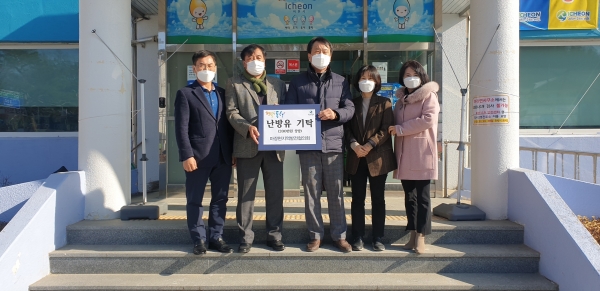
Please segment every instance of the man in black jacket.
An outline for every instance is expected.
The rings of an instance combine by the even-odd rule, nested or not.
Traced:
[[[320,196],[324,186],[327,193],[328,207],[330,219],[331,236],[336,246],[343,252],[351,252],[351,247],[346,240],[346,231],[347,227],[345,215],[342,184],[343,174],[343,124],[353,118],[354,108],[348,83],[344,77],[332,72],[329,67],[333,48],[330,42],[322,37],[315,37],[307,45],[308,58],[311,64],[307,70],[291,80],[286,98],[286,104],[320,104],[321,110],[318,116],[321,120],[322,151],[299,151],[303,185],[305,194],[305,210],[307,226],[310,234],[310,241],[307,245],[307,252],[317,251],[324,236],[324,227],[321,212]]]
[[[209,233],[208,248],[227,253],[232,252],[232,248],[228,246],[222,238],[223,228],[225,220],[227,197],[232,169],[232,164],[235,165],[235,160],[232,156],[233,130],[226,116],[225,91],[212,82],[216,73],[216,56],[210,51],[202,50],[195,53],[192,58],[197,79],[194,83],[181,89],[177,93],[175,103],[175,131],[176,139],[179,150],[179,156],[186,174],[186,194],[187,202],[186,207],[188,228],[194,245],[193,251],[196,255],[206,253],[205,243],[207,239],[205,227],[202,218],[203,210],[202,201],[207,182],[210,178],[212,195],[210,203],[208,223]]]

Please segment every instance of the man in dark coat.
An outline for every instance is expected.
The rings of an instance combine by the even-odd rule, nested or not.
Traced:
[[[208,247],[224,253],[232,252],[232,248],[223,241],[222,236],[226,212],[227,197],[232,170],[235,160],[232,156],[232,140],[233,130],[226,117],[225,91],[212,82],[216,73],[216,56],[210,51],[202,50],[195,53],[192,58],[197,79],[194,83],[181,89],[177,93],[175,103],[175,129],[176,139],[179,150],[179,156],[186,174],[187,222],[191,237],[194,244],[193,251],[196,255],[206,253],[205,243],[207,239],[206,230],[202,218],[203,210],[202,201],[207,182],[210,178],[212,195],[209,209],[208,227],[209,231]]]
[[[323,190],[327,191],[328,208],[330,220],[331,236],[336,246],[343,252],[349,252],[353,249],[346,240],[346,233],[347,225],[345,215],[342,184],[343,176],[343,141],[344,133],[343,124],[353,118],[354,108],[348,83],[344,77],[332,72],[329,66],[333,49],[331,43],[323,37],[316,37],[311,40],[307,46],[308,58],[311,64],[306,71],[291,80],[286,98],[286,104],[320,104],[321,110],[318,116],[321,120],[322,151],[299,151],[303,185],[305,194],[305,208],[306,220],[310,238],[307,248],[310,252],[318,250],[324,235],[324,227],[321,212],[320,196]]]

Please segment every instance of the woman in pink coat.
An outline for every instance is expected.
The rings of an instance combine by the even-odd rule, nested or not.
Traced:
[[[431,234],[430,180],[436,180],[438,175],[437,164],[437,132],[438,116],[440,109],[436,92],[440,89],[436,82],[431,82],[424,69],[418,61],[408,61],[401,67],[399,82],[403,87],[396,91],[397,101],[394,114],[396,126],[389,126],[390,135],[395,136],[395,155],[397,160],[398,168],[394,173],[394,178],[401,180],[405,195],[405,205],[408,221],[406,230],[410,230],[410,239],[403,249],[414,249],[417,254],[425,253],[425,235]]]

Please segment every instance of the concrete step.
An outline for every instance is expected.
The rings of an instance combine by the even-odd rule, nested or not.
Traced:
[[[386,215],[394,216],[397,215],[406,215],[404,203],[405,203],[404,197],[390,197],[386,190]],[[305,202],[304,197],[284,197],[283,202],[285,214],[305,214]],[[187,199],[183,198],[169,198],[167,199],[159,199],[159,201],[164,202],[168,204],[169,215],[185,215]],[[258,213],[262,212],[264,215],[266,200],[262,197],[257,197],[254,202],[254,212]],[[239,201],[237,198],[229,198],[226,205],[229,210],[227,214],[235,216],[235,209]],[[432,209],[433,208],[443,203],[456,203],[455,199],[443,198],[431,198]],[[347,214],[350,214],[352,197],[344,197],[344,206]],[[320,200],[323,214],[328,214],[328,204],[325,195]],[[366,213],[369,214],[372,208],[372,202],[370,198],[364,200]],[[202,202],[205,206],[210,204],[210,198],[205,197]],[[370,197],[368,193],[367,197]]]
[[[153,290],[306,290],[444,290],[448,291],[457,290],[533,290],[542,291],[558,290],[558,286],[538,274],[437,274],[433,273],[411,274],[372,274],[350,273],[345,274],[317,273],[309,274],[218,274],[160,275],[137,275],[127,274],[105,275],[50,275],[30,286],[31,291],[43,290],[50,291],[77,290],[125,290],[130,291]]]
[[[212,251],[200,256],[191,254],[192,245],[70,245],[62,249],[50,253],[50,272],[56,274],[179,274],[233,274],[256,273],[538,273],[539,253],[523,245],[429,245],[427,253],[419,255],[411,251],[403,250],[400,245],[387,245],[387,251],[375,252],[368,245],[367,250],[343,253],[329,243],[316,252],[305,252],[305,245],[288,245],[284,251],[276,252],[264,245],[254,245],[250,253],[244,254],[237,253],[225,254]],[[238,245],[232,245],[236,251]]]
[[[106,220],[102,221],[82,221],[67,227],[67,238],[69,244],[80,245],[88,244],[97,245],[146,245],[169,244],[190,244],[191,240],[187,228],[185,220],[145,220],[135,221]],[[502,221],[490,221],[438,221],[432,222],[433,234],[426,236],[426,243],[431,244],[523,244],[523,226],[506,220]],[[301,221],[284,221],[283,232],[283,242],[287,244],[302,244],[308,242],[309,236],[305,222]],[[408,241],[409,235],[405,230],[406,220],[391,220],[386,222],[384,244],[403,244]],[[223,237],[228,243],[239,243],[239,235],[235,220],[226,220]],[[267,238],[263,220],[254,222],[255,243],[265,243]],[[365,240],[369,242],[371,230],[370,220],[367,220]],[[330,242],[328,223],[325,223],[325,242]],[[348,236],[350,236],[351,224],[348,228]]]

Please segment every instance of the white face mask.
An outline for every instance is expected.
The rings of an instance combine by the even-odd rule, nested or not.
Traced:
[[[255,61],[248,62],[246,65],[246,69],[249,74],[255,76],[262,75],[262,74],[264,71],[265,67],[265,63],[261,61],[257,60],[253,60]]]
[[[371,92],[374,90],[375,86],[375,82],[370,80],[360,80],[358,84],[361,91],[366,93]]]
[[[419,87],[421,83],[421,81],[419,77],[413,76],[415,77],[408,77],[403,79],[405,86],[412,89]]]
[[[206,83],[211,82],[214,78],[216,73],[212,71],[208,70],[204,70],[202,71],[198,71],[196,75],[199,80]]]
[[[323,54],[312,55],[311,63],[314,67],[320,70],[327,68],[327,67],[330,63],[331,57],[327,55]]]

